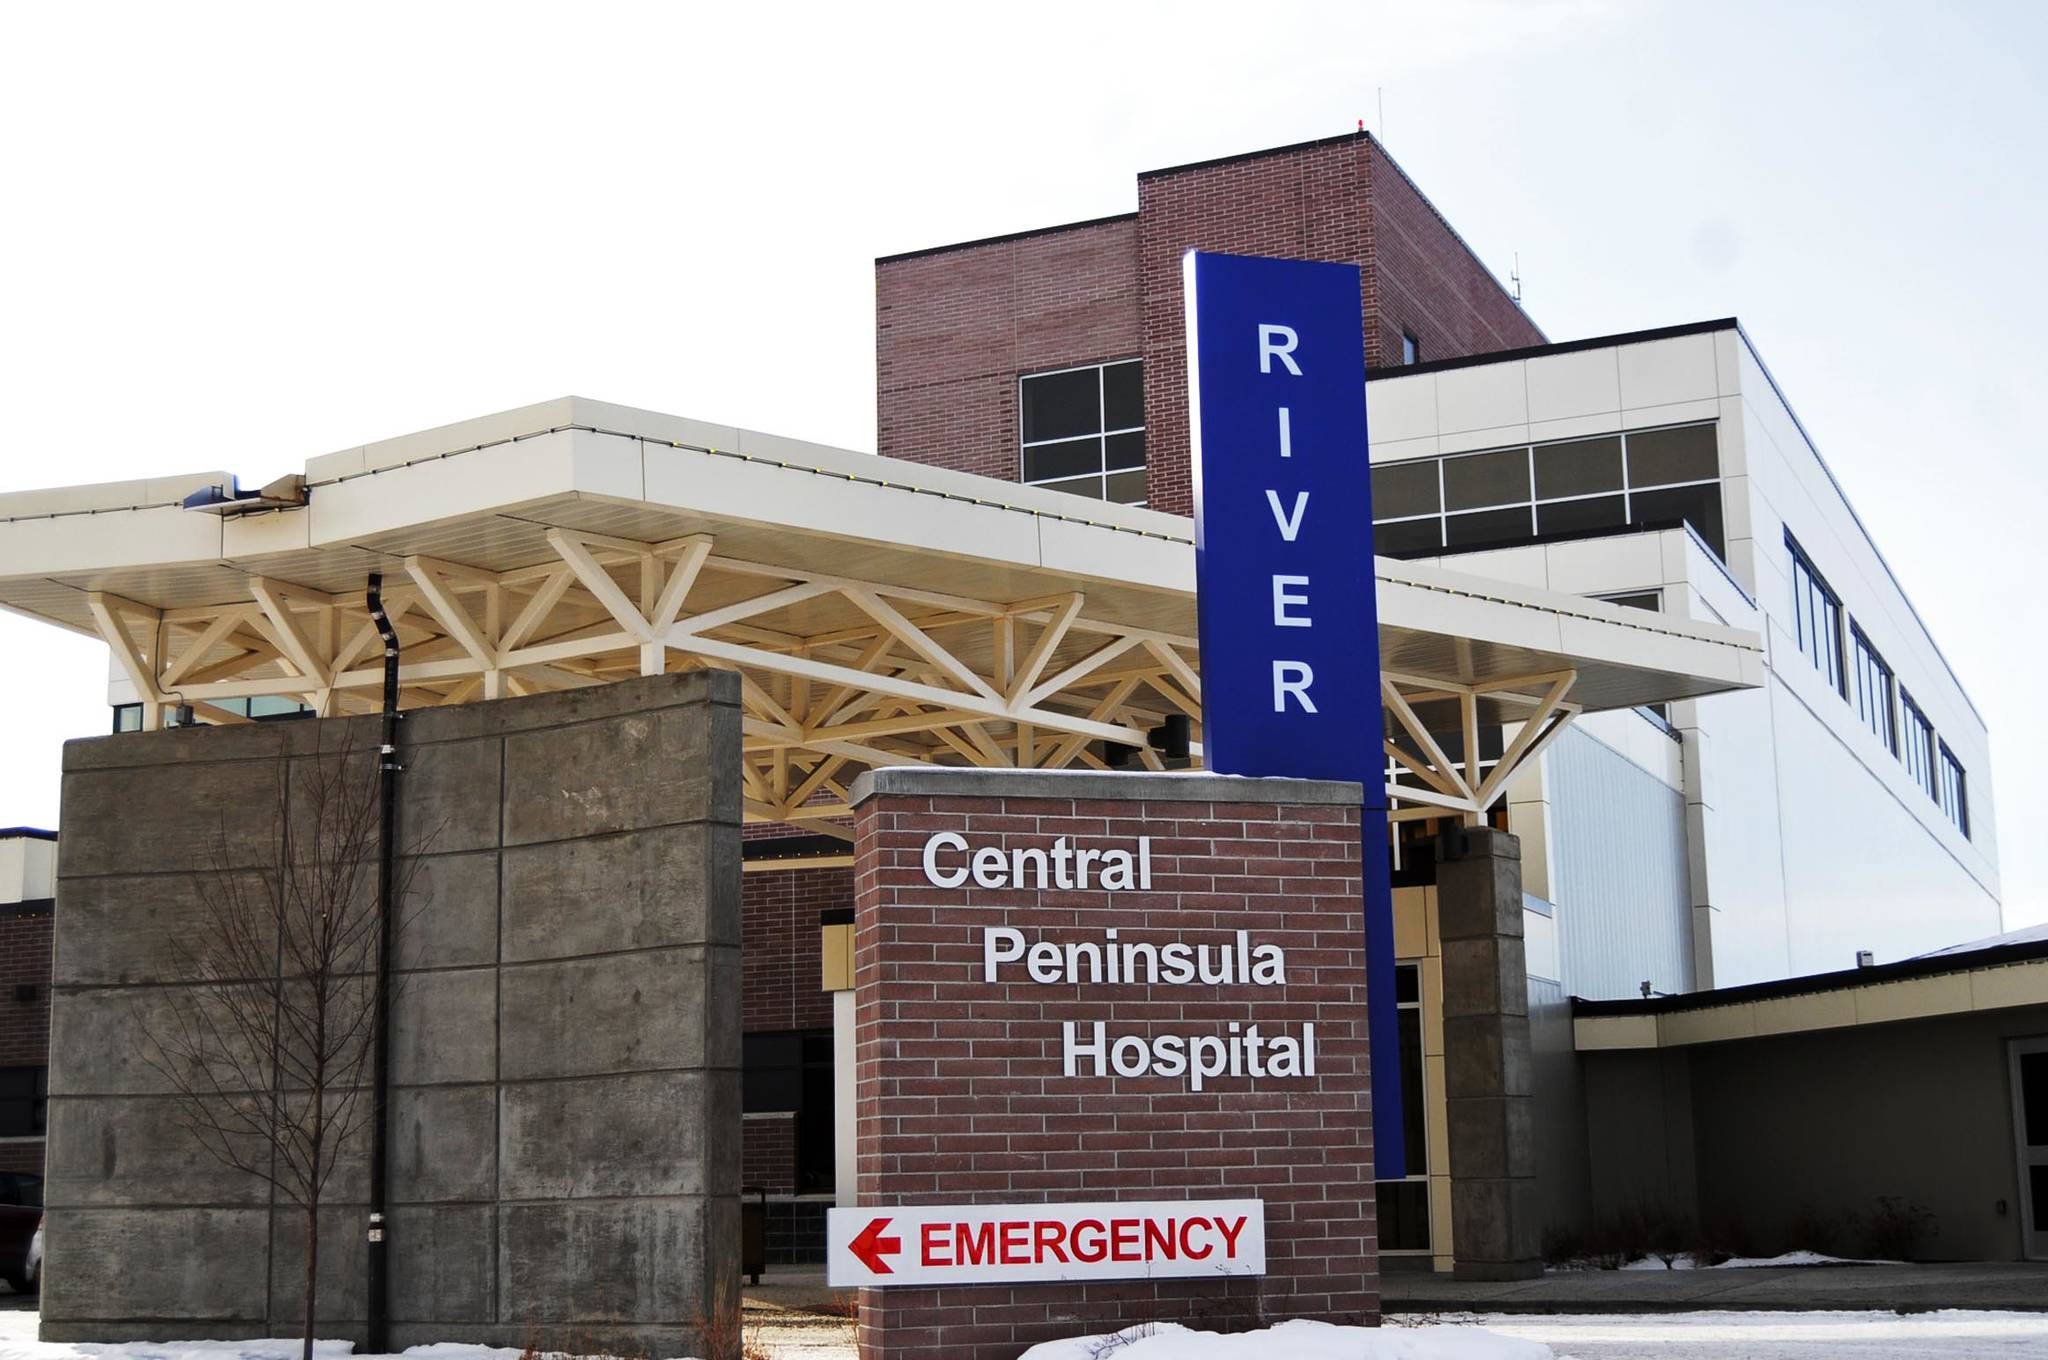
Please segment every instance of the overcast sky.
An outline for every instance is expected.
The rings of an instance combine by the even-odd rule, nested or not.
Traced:
[[[1133,209],[1135,171],[1341,132],[1363,118],[1499,275],[1519,256],[1528,310],[1555,340],[1738,314],[1991,725],[2008,926],[2048,919],[2048,797],[2032,777],[2047,745],[2039,560],[2048,525],[2044,387],[2043,82],[2048,7],[2033,5],[1524,3],[766,6],[487,5],[14,5],[0,12],[0,125],[8,129],[0,223],[0,489],[223,468],[257,484],[342,447],[570,392],[872,449],[874,255]],[[55,824],[59,742],[107,728],[103,646],[0,614],[0,823]]]

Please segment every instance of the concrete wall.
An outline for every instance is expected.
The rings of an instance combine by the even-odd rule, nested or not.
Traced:
[[[739,1159],[739,711],[734,677],[701,673],[407,715],[402,738],[401,849],[425,852],[397,959],[405,969],[393,1027],[391,1307],[394,1345],[449,1341],[696,1348],[696,1320],[736,1305]],[[269,861],[279,755],[302,759],[339,724],[306,722],[135,733],[66,745],[52,1072],[46,1338],[111,1341],[171,1334],[238,1337],[295,1333],[303,1219],[261,1182],[213,1163],[178,1126],[164,1079],[143,1061],[139,1028],[168,1005],[170,939],[192,932],[218,829],[231,866],[253,869]],[[362,1338],[365,1171],[358,1149],[340,1166],[323,1215],[320,1335]],[[376,719],[350,719],[356,749],[375,749]]]
[[[1583,1054],[1596,1218],[1648,1207],[1707,1222],[1722,1237],[1740,1236],[1751,1250],[1768,1253],[1802,1247],[1860,1254],[1873,1249],[1868,1227],[1882,1197],[1923,1206],[1933,1227],[1914,1254],[1923,1259],[2014,1260],[2022,1256],[2020,1206],[2007,1044],[2010,1039],[2048,1034],[2048,1007],[2036,1006],[1657,1050]]]

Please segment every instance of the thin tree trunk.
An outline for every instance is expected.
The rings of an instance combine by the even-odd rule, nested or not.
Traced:
[[[318,1237],[318,1202],[315,1198],[306,1208],[307,1233],[303,1323],[302,1360],[313,1360],[317,1289],[317,1272],[319,1248]]]

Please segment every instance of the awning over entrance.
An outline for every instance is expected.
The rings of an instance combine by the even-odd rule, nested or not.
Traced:
[[[1147,734],[1185,714],[1199,764],[1201,709],[1191,524],[1175,516],[571,397],[310,460],[302,474],[243,498],[223,473],[0,495],[0,607],[105,639],[155,725],[166,706],[189,705],[200,722],[247,721],[224,704],[253,696],[290,695],[329,715],[376,708],[382,657],[362,599],[367,574],[381,571],[403,643],[402,703],[417,707],[588,685],[632,675],[718,665],[743,675],[749,818],[820,824],[842,813],[852,777],[869,766],[927,763],[1040,767],[1163,764]],[[1763,654],[1754,634],[1382,559],[1377,567],[1391,755],[1408,774],[1389,788],[1411,806],[1477,815],[1574,714],[1711,694],[1760,684]],[[1440,738],[1515,723],[1506,757],[1482,778],[1474,740],[1461,767]]]

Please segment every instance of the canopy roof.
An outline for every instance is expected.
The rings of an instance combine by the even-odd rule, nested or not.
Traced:
[[[369,572],[382,572],[403,640],[405,705],[462,702],[704,665],[738,668],[746,679],[749,815],[810,821],[843,810],[844,788],[862,767],[889,763],[1098,764],[1119,745],[1156,764],[1145,734],[1170,713],[1190,716],[1199,759],[1200,703],[1192,529],[1185,518],[571,396],[310,460],[303,475],[239,501],[232,476],[216,473],[0,495],[0,607],[106,639],[149,710],[189,702],[203,721],[238,720],[223,703],[258,695],[295,695],[324,713],[376,707],[382,666],[362,594]],[[1376,565],[1390,730],[1409,734],[1402,798],[1474,814],[1486,805],[1476,764],[1461,773],[1429,739],[1476,722],[1522,722],[1527,759],[1573,714],[1710,694],[1760,684],[1763,656],[1754,634],[1380,558]]]

